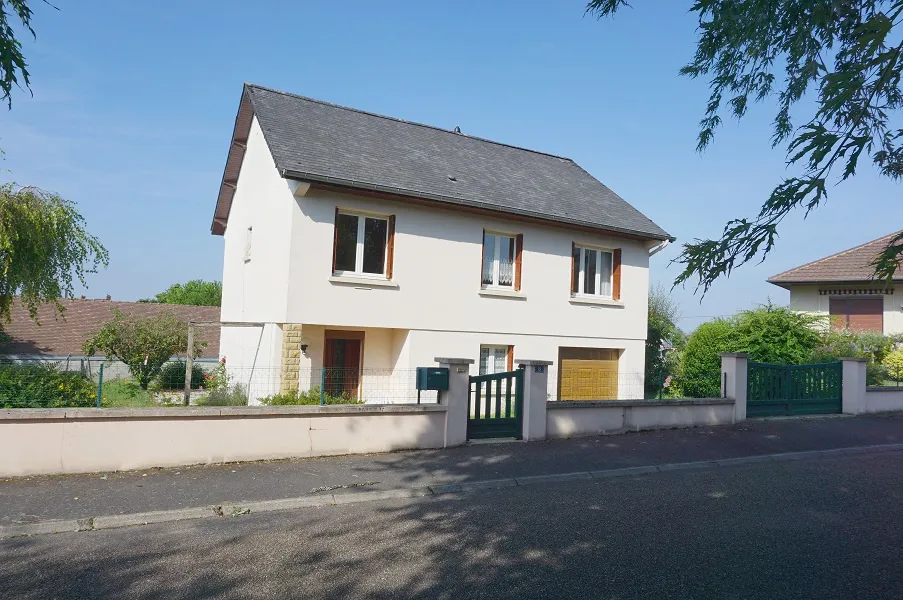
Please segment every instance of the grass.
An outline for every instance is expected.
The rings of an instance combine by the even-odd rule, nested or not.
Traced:
[[[118,378],[103,382],[103,393],[102,406],[106,408],[135,408],[169,406],[175,406],[176,404],[155,401],[153,392],[141,389],[138,383],[131,380]]]

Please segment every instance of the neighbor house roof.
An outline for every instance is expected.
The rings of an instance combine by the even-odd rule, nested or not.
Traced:
[[[789,284],[857,282],[866,282],[874,279],[874,268],[871,264],[888,245],[901,232],[895,232],[863,244],[789,270],[769,278],[768,282],[784,287]],[[903,271],[899,266],[893,280],[903,280]]]
[[[0,342],[0,355],[82,356],[84,341],[100,328],[102,323],[111,319],[114,307],[127,314],[138,316],[151,316],[170,311],[185,321],[206,322],[218,322],[220,318],[220,307],[215,307],[146,303],[85,299],[60,299],[65,311],[60,315],[52,305],[42,305],[39,309],[36,321],[30,318],[27,308],[16,298],[11,307],[11,322],[0,324],[0,328],[11,339],[7,342]],[[209,358],[219,358],[219,327],[198,327],[196,336],[207,344],[200,356]]]
[[[670,239],[669,234],[570,159],[500,143],[452,131],[352,109],[301,96],[245,84],[211,230],[215,235],[224,233],[252,119],[256,116],[279,173],[285,178],[497,211],[657,240]]]

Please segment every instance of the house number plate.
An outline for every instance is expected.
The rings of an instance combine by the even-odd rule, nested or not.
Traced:
[[[534,372],[537,373],[544,373],[545,371],[545,366],[543,365],[536,365],[538,366],[534,366]]]

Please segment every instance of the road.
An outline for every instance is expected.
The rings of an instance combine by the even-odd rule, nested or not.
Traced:
[[[4,598],[450,598],[719,598],[891,599],[903,596],[903,451],[662,473],[606,480],[550,484],[480,491],[412,500],[396,500],[180,522],[132,528],[18,538],[0,542],[0,589]]]

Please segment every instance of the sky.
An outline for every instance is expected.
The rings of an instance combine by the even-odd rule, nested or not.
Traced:
[[[110,265],[76,293],[128,301],[151,296],[177,282],[221,279],[223,239],[210,234],[210,223],[244,81],[373,112],[447,128],[460,126],[464,133],[571,158],[678,239],[651,260],[650,278],[666,287],[680,308],[682,329],[689,331],[703,321],[768,302],[787,303],[789,293],[765,282],[768,276],[898,230],[903,222],[902,188],[865,166],[854,179],[829,190],[828,203],[808,216],[794,215],[781,225],[779,245],[763,264],[748,265],[716,283],[704,299],[691,287],[669,290],[680,267],[670,264],[683,242],[719,236],[727,219],[754,215],[773,187],[796,168],[785,168],[785,153],[770,146],[773,101],[755,105],[741,122],[726,118],[711,147],[701,154],[695,151],[698,126],[708,95],[707,81],[679,77],[678,69],[693,57],[697,24],[685,1],[644,0],[604,21],[586,15],[581,1],[313,2],[206,0],[145,2],[53,0],[58,9],[33,1],[35,39],[23,38],[34,93],[15,91],[11,111],[0,110],[0,180],[42,187],[72,200],[110,253]]]

